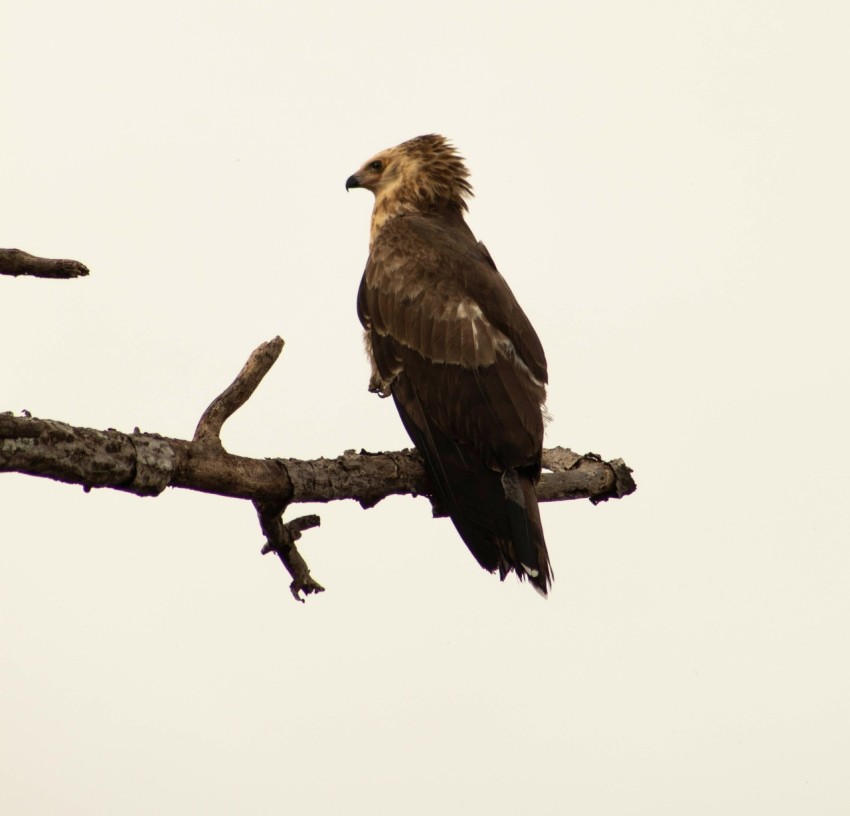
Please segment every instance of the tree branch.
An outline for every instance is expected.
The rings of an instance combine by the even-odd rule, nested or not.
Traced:
[[[83,264],[74,260],[41,258],[30,254],[18,249],[0,249],[0,275],[21,276],[29,276],[42,278],[65,279],[80,277],[89,275],[89,269]]]
[[[306,516],[284,524],[281,517],[290,503],[352,499],[369,509],[389,495],[432,495],[420,455],[414,450],[377,453],[348,451],[333,459],[256,459],[229,454],[221,444],[219,434],[224,421],[247,400],[282,351],[283,340],[277,337],[256,349],[236,379],[204,412],[192,441],[164,437],[154,433],[101,431],[33,417],[0,412],[0,472],[16,472],[83,486],[86,491],[94,487],[109,488],[146,496],[157,496],[168,486],[253,501],[267,542],[262,552],[275,552],[291,574],[294,597],[324,590],[311,576],[294,543],[303,531],[319,524],[318,516]],[[630,470],[621,459],[604,462],[597,454],[578,455],[563,447],[543,451],[544,472],[536,489],[541,502],[586,498],[595,503],[627,495],[636,489]]]
[[[264,555],[272,552],[276,553],[293,578],[290,589],[295,599],[303,603],[300,593],[309,594],[323,592],[324,588],[312,578],[306,563],[293,543],[300,538],[303,531],[320,525],[320,518],[316,515],[302,516],[284,524],[280,513],[266,508],[260,503],[255,503],[261,527],[267,538],[267,543],[261,551]]]
[[[279,336],[266,343],[261,344],[252,354],[232,384],[210,404],[201,417],[193,437],[193,443],[211,444],[218,448],[223,448],[220,438],[220,431],[225,421],[248,400],[264,377],[278,358],[285,343]]]
[[[431,495],[420,455],[414,450],[375,453],[350,450],[333,459],[255,459],[206,448],[203,444],[136,431],[130,435],[112,429],[100,431],[55,421],[4,413],[0,415],[0,472],[16,472],[83,486],[87,491],[93,487],[110,488],[145,496],[156,496],[169,486],[253,501],[304,502],[324,503],[352,498],[368,509],[390,495]],[[579,455],[563,447],[544,450],[543,465],[555,472],[544,472],[536,488],[540,502],[588,499],[595,503],[628,495],[636,489],[628,467],[619,459],[604,461],[596,454]]]

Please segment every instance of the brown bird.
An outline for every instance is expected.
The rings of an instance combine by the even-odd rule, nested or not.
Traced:
[[[358,293],[357,307],[372,368],[369,391],[392,397],[409,436],[422,455],[437,498],[478,563],[491,573],[498,570],[502,581],[511,570],[546,595],[552,576],[534,486],[540,476],[547,364],[539,338],[483,244],[478,242],[465,222],[466,198],[472,196],[468,170],[452,145],[442,135],[424,135],[377,154],[346,180],[346,189],[365,188],[374,194],[369,256]]]

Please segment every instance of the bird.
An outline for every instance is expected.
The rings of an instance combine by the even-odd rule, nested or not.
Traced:
[[[534,486],[540,477],[548,375],[545,353],[536,332],[483,243],[477,240],[463,217],[473,193],[464,159],[444,135],[421,135],[374,155],[345,181],[346,191],[359,187],[374,193],[368,257],[357,295],[357,311],[371,368],[369,391],[392,398],[405,429],[423,459],[438,507],[449,515],[459,535],[481,567],[503,580],[511,571],[546,597],[553,578]]]

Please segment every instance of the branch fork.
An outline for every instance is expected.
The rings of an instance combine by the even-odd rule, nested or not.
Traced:
[[[266,542],[262,553],[275,552],[293,579],[289,588],[297,600],[324,590],[314,578],[295,544],[306,530],[319,526],[319,516],[310,515],[283,522],[283,515],[290,504],[299,502],[320,503],[345,499],[358,501],[363,508],[371,508],[390,495],[431,496],[431,487],[420,456],[415,450],[369,453],[350,449],[338,457],[311,460],[252,458],[232,454],[224,449],[220,436],[224,422],[248,400],[283,350],[283,340],[278,337],[256,348],[234,381],[204,411],[191,440],[170,438],[136,429],[131,435],[112,429],[102,431],[34,417],[0,412],[0,472],[16,472],[81,485],[87,491],[94,487],[106,487],[145,496],[158,496],[166,487],[181,488],[252,501]],[[627,495],[636,489],[630,470],[621,459],[604,462],[597,454],[579,455],[564,447],[543,450],[543,473],[536,489],[540,502],[587,499],[594,503]]]
[[[221,429],[228,418],[249,399],[282,352],[284,341],[278,336],[256,348],[235,379],[220,395],[215,398],[202,415],[196,428],[191,445],[209,451],[226,453],[220,438]],[[255,499],[253,503],[257,513],[261,529],[267,540],[261,551],[264,555],[274,551],[293,579],[290,588],[294,598],[303,603],[302,592],[306,595],[323,592],[324,588],[311,575],[308,567],[295,544],[304,531],[320,525],[320,518],[316,515],[302,516],[284,524],[282,518],[288,506],[289,501]]]

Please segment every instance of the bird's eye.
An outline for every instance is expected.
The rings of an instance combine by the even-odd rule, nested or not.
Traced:
[[[369,167],[373,170],[380,172],[383,168],[383,163],[379,159],[370,163]]]

